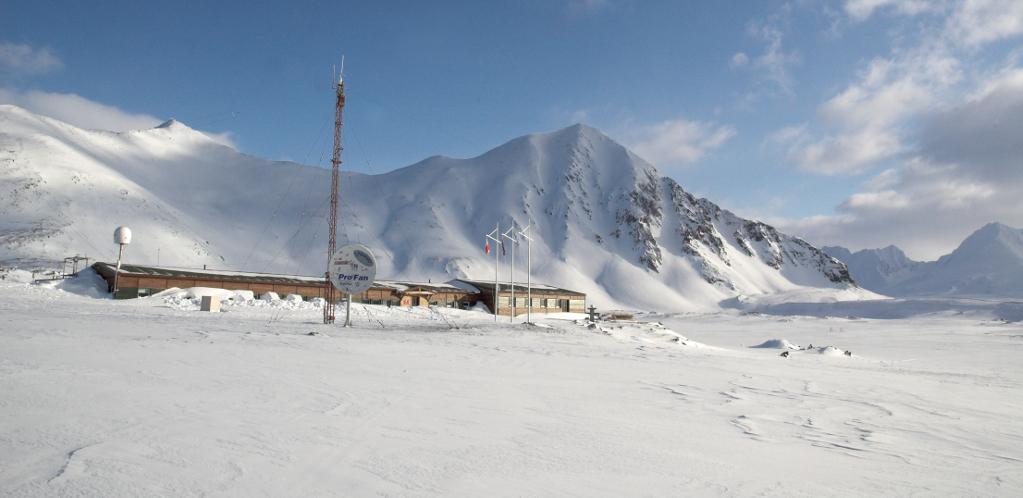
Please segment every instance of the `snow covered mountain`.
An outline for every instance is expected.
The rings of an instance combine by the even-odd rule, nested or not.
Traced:
[[[520,137],[472,159],[436,157],[381,175],[346,173],[342,178],[341,238],[367,244],[377,252],[381,276],[393,278],[493,278],[493,257],[483,254],[484,236],[499,222],[502,227],[531,225],[534,278],[587,292],[598,306],[624,306],[664,310],[706,309],[729,297],[822,288],[857,290],[845,266],[803,240],[777,232],[772,226],[739,217],[707,200],[695,198],[636,155],[593,128],[577,124],[556,132]],[[0,108],[0,261],[30,264],[80,253],[110,260],[116,253],[109,236],[116,225],[129,225],[136,234],[126,259],[137,262],[295,273],[316,274],[323,266],[329,173],[322,169],[243,155],[174,120],[153,129],[119,133],[84,130],[10,106]],[[518,279],[524,280],[524,244],[517,246]],[[503,259],[501,279],[508,278],[508,258]]]
[[[852,275],[864,288],[883,294],[895,296],[941,296],[997,298],[1023,298],[1023,230],[1013,228],[1000,223],[991,223],[979,229],[964,240],[957,249],[933,262],[918,262],[910,260],[894,245],[883,249],[867,249],[853,253],[842,247],[824,247],[824,251],[847,264]]]
[[[892,245],[879,249],[866,249],[853,253],[844,247],[836,246],[825,246],[821,249],[829,255],[845,263],[857,284],[867,289],[884,294],[898,284],[910,277],[919,267],[921,263],[911,260],[897,246]]]

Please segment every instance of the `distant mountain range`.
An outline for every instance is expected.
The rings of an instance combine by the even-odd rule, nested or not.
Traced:
[[[346,172],[342,177],[340,239],[368,244],[379,256],[379,277],[446,280],[454,277],[493,278],[493,254],[483,254],[484,236],[499,222],[502,228],[531,226],[534,279],[582,291],[597,305],[671,311],[715,308],[720,301],[741,295],[765,295],[812,289],[832,290],[854,298],[858,291],[845,265],[806,242],[760,222],[741,218],[705,199],[696,198],[644,160],[594,128],[578,124],[555,132],[521,136],[475,158],[462,159],[437,156],[379,176]],[[11,106],[0,106],[0,263],[28,266],[49,263],[77,253],[111,261],[117,253],[110,236],[117,225],[129,225],[136,235],[126,254],[130,262],[271,272],[321,274],[325,265],[325,238],[329,172],[320,168],[258,158],[240,153],[172,119],[157,128],[119,133],[85,130]],[[518,280],[525,280],[525,243],[516,248]],[[505,247],[500,279],[508,279],[510,247]]]
[[[881,294],[900,297],[940,297],[1023,298],[1023,230],[992,222],[970,235],[951,253],[931,262],[912,261],[898,247],[890,246],[880,249],[868,249],[852,252],[843,247],[822,247],[827,254],[846,263],[852,276],[862,287]]]

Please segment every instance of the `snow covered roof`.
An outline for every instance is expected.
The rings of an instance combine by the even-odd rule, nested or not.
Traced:
[[[433,292],[454,291],[460,292],[465,291],[479,293],[478,289],[469,289],[447,283],[420,282],[408,281],[377,280],[373,283],[379,286],[391,288],[403,292],[413,288],[417,288]]]
[[[213,277],[230,279],[236,281],[256,281],[278,283],[303,284],[313,284],[324,285],[324,277],[319,277],[236,271],[226,270],[181,268],[121,264],[121,274],[127,274],[162,277],[197,278],[208,278]],[[116,271],[116,264],[103,262],[97,262],[92,266],[100,272],[106,271],[112,274]]]
[[[325,281],[323,277],[235,271],[228,270],[180,268],[137,265],[121,263],[121,274],[169,278],[222,279],[245,282],[260,282],[282,284],[324,285]],[[455,285],[451,283],[441,283],[385,280],[375,280],[372,288],[390,289],[402,293],[414,289],[419,289],[431,292],[462,292],[479,293],[479,289],[467,284]],[[112,276],[116,270],[116,263],[97,262],[92,266],[99,272]]]
[[[585,293],[552,286],[544,284],[531,283],[530,286],[534,292],[564,294],[585,297]],[[458,279],[451,282],[457,282],[474,287],[479,291],[493,292],[494,286],[494,281],[473,280]],[[527,286],[520,282],[516,282],[514,287],[516,292],[527,292]],[[501,291],[510,291],[510,284],[507,282],[499,282],[501,287]]]

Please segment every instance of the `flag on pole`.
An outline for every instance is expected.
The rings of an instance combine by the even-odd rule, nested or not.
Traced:
[[[488,240],[485,245],[485,254],[489,254],[490,250],[491,250],[490,245]]]
[[[501,240],[500,244],[501,254],[502,255],[506,255],[506,252],[504,240]]]

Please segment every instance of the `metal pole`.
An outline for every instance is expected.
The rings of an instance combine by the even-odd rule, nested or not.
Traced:
[[[514,274],[515,256],[515,251],[514,224],[501,236],[512,241],[512,247],[510,271],[511,298],[510,309],[510,322],[514,322],[514,318],[516,313],[515,290]],[[508,236],[510,232],[512,235]]]
[[[352,295],[348,293],[346,304],[346,315],[345,320],[344,327],[351,327],[350,314],[350,310],[352,299]]]
[[[495,227],[496,244],[495,249],[495,311],[495,323],[497,322],[499,311],[499,257],[501,240],[500,242],[499,221]]]
[[[531,291],[531,243],[532,239],[527,233],[531,225],[531,224],[518,233],[527,241],[527,319],[526,323],[531,323],[531,310],[532,306]]]
[[[495,245],[494,249],[495,257],[495,275],[494,284],[495,282],[494,293],[493,310],[495,322],[497,322],[497,320],[499,309],[499,255],[501,239],[500,240],[499,223],[495,226],[495,230],[486,236],[487,239],[493,241]]]
[[[114,280],[114,287],[113,292],[115,298],[118,288],[119,275],[121,267],[124,245],[125,244],[119,244],[119,251],[116,270]]]
[[[510,273],[511,295],[511,305],[510,322],[514,323],[516,312],[516,305],[517,305],[515,293],[515,283],[514,279],[515,275],[514,271],[515,263],[515,245],[516,244],[512,243]]]

